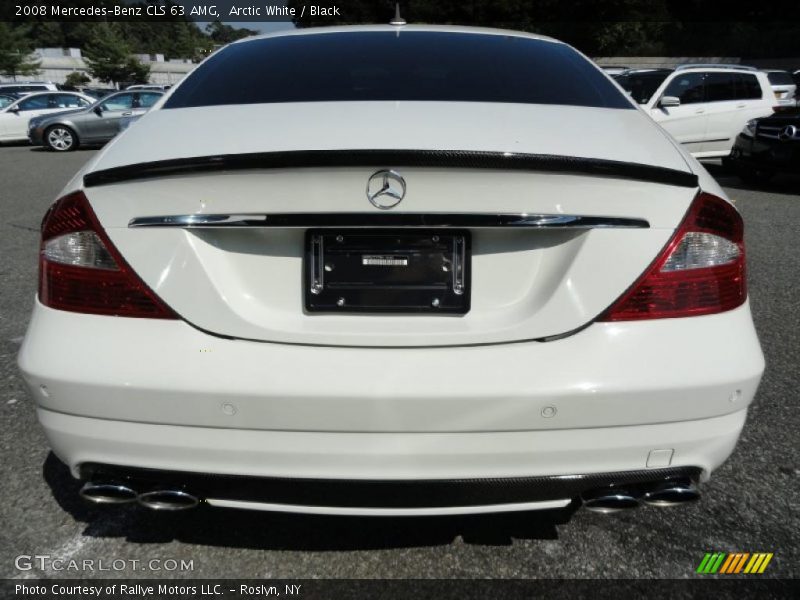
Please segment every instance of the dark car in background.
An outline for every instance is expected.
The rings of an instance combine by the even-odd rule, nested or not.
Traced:
[[[778,173],[800,173],[800,108],[791,108],[772,116],[750,121],[737,138],[730,156],[722,162],[743,180],[749,183],[764,183]]]
[[[123,91],[104,97],[87,108],[55,115],[51,118],[32,118],[29,124],[28,136],[32,144],[43,146],[55,151],[68,151],[76,149],[81,145],[96,145],[106,143],[119,133],[122,119],[143,114],[163,96],[162,92],[148,90],[144,91]]]

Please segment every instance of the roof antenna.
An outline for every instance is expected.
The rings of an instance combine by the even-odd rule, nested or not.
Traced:
[[[395,16],[390,20],[389,24],[395,26],[403,26],[407,24],[407,23],[402,17],[400,13],[399,1],[396,5],[396,9]]]

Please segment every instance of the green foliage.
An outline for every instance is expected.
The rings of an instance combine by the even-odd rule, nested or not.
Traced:
[[[215,42],[194,23],[185,16],[171,16],[168,10],[166,15],[157,21],[142,19],[112,23],[118,34],[127,43],[132,53],[155,54],[163,54],[167,58],[198,59],[212,49]],[[93,40],[98,30],[109,25],[99,21],[46,21],[32,17],[26,21],[25,36],[31,47],[73,47],[83,49]],[[158,4],[168,7],[171,3],[167,0],[103,0],[102,4],[109,5],[116,4],[129,6],[133,5]],[[58,0],[59,7],[86,6],[86,0]],[[235,38],[251,35],[251,30],[245,30],[240,34],[236,28],[226,26]],[[22,25],[10,23],[13,29],[22,29]],[[4,2],[0,2],[0,11],[7,7]]]
[[[251,35],[257,35],[257,31],[244,28],[235,28],[229,25],[224,24],[217,20],[211,23],[206,26],[206,32],[215,44],[227,44]]]
[[[699,0],[405,0],[400,2],[402,15],[409,24],[450,24],[505,28],[548,35],[567,42],[590,56],[735,56],[751,58],[794,57],[800,55],[800,22],[787,18],[780,23],[767,21],[765,17],[745,22],[731,21],[723,3],[703,2]],[[287,6],[297,8],[296,27],[308,27],[345,24],[388,23],[394,14],[395,0],[315,0],[316,5],[340,7],[340,17],[300,15],[305,0],[287,0]],[[771,7],[763,2],[763,10],[756,4],[756,15]],[[777,8],[772,8],[772,14],[781,13]]]
[[[150,67],[141,63],[132,56],[131,48],[122,35],[117,24],[104,23],[95,29],[91,39],[84,49],[83,55],[91,75],[101,81],[113,83],[126,82],[147,83],[149,75]]]
[[[28,27],[21,27],[13,28],[4,22],[0,22],[0,75],[8,76],[14,78],[19,75],[34,75],[38,72],[40,63],[29,59],[33,47],[30,41]]]
[[[75,71],[68,74],[65,79],[65,85],[71,87],[78,87],[83,86],[91,82],[91,78],[84,73],[79,71]]]
[[[727,12],[716,3],[691,0],[401,0],[402,16],[410,23],[455,24],[507,28],[550,35],[573,45],[590,56],[625,56],[648,55],[683,56],[739,56],[753,58],[800,55],[800,22],[787,18],[781,22],[768,22],[765,17],[746,22],[726,22]],[[258,32],[214,21],[202,31],[185,16],[167,17],[158,21],[143,19],[112,23],[118,35],[133,53],[164,54],[166,58],[187,58],[196,60],[205,55],[216,45],[225,44]],[[32,19],[24,24],[6,24],[0,32],[0,68],[26,74],[36,71],[26,60],[9,70],[6,56],[26,56],[34,47],[75,47],[83,49],[107,23],[92,21],[54,22]],[[294,22],[297,27],[368,23],[387,23],[394,14],[395,0],[315,0],[314,5],[339,6],[341,17],[311,17],[308,10]],[[103,4],[141,5],[155,3],[169,6],[170,0],[103,0]],[[60,6],[85,6],[85,0],[59,0]],[[287,0],[287,6],[297,8],[308,3],[303,0]],[[0,18],[14,4],[0,1]],[[759,14],[770,7],[770,3],[763,3],[754,9]],[[5,49],[13,44],[23,45],[10,53]]]

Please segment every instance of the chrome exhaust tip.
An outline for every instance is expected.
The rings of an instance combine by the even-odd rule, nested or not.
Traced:
[[[131,488],[121,484],[92,482],[88,482],[84,484],[79,493],[87,501],[98,504],[120,504],[132,502],[137,499],[137,492]]]
[[[636,508],[640,505],[639,497],[633,493],[627,490],[611,488],[603,488],[605,489],[594,490],[581,494],[581,499],[585,508],[593,512],[604,514],[609,514]]]
[[[642,500],[649,505],[663,507],[673,506],[690,502],[697,501],[700,497],[700,492],[692,481],[688,480],[671,480],[662,482],[643,494]]]
[[[139,504],[153,510],[164,510],[168,511],[183,510],[194,508],[200,503],[200,499],[189,493],[181,490],[173,489],[166,489],[164,490],[155,490],[139,494],[137,499]]]

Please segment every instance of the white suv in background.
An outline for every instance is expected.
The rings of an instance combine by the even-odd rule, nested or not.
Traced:
[[[767,75],[778,105],[791,107],[795,106],[797,86],[793,74],[785,70],[769,69],[765,71]]]
[[[714,158],[728,155],[738,134],[749,120],[771,115],[777,102],[766,73],[753,68],[734,65],[682,65],[673,70],[651,70],[631,71],[616,79],[650,115],[696,158]]]

